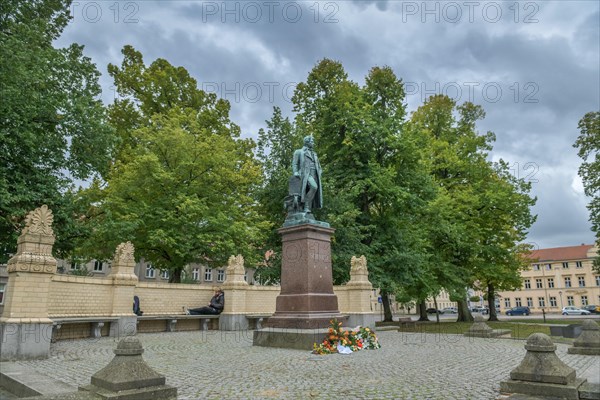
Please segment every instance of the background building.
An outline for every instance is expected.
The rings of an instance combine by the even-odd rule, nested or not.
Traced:
[[[600,304],[600,275],[594,273],[592,268],[593,260],[597,255],[598,248],[593,245],[582,245],[576,246],[542,249],[533,251],[531,255],[532,262],[529,269],[521,273],[522,281],[522,286],[519,290],[500,292],[500,308],[503,313],[510,308],[518,306],[528,306],[532,312],[560,312],[564,306],[572,306],[581,307],[592,304]]]

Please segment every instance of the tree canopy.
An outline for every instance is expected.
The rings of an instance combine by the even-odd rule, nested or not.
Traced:
[[[114,137],[105,117],[105,109],[98,97],[101,91],[98,83],[99,73],[92,61],[83,54],[83,46],[73,44],[66,48],[55,48],[53,43],[61,34],[70,19],[69,2],[56,0],[41,1],[25,0],[8,0],[1,3],[0,36],[0,99],[0,201],[0,262],[4,262],[16,249],[16,239],[22,227],[25,215],[31,210],[45,203],[54,210],[57,240],[55,247],[60,255],[72,249],[72,237],[79,235],[74,223],[75,210],[70,192],[76,179],[84,179],[107,172]]]

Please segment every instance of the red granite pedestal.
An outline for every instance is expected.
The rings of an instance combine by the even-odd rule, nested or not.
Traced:
[[[299,342],[303,342],[302,337],[306,336],[306,344],[311,348],[313,343],[321,341],[324,336],[323,328],[327,328],[331,319],[343,320],[333,288],[331,257],[331,239],[334,229],[313,224],[303,224],[279,229],[283,241],[282,254],[281,291],[276,300],[276,310],[273,316],[264,324],[265,328],[254,333],[254,345],[278,347],[289,347],[283,345],[288,335],[294,336],[295,345],[291,348],[302,348]]]

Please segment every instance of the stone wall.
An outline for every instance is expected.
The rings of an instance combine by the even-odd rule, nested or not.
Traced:
[[[86,277],[56,274],[52,278],[49,289],[48,308],[48,318],[67,317],[102,316],[112,315],[113,291],[114,286],[112,280],[104,277]],[[182,314],[183,306],[190,307],[200,307],[208,304],[213,294],[212,286],[208,285],[188,284],[179,284],[138,282],[133,293],[140,298],[141,309],[145,315]],[[241,312],[251,314],[266,314],[275,312],[275,301],[281,289],[277,286],[254,286],[250,285],[243,289],[235,289],[245,291],[245,307]],[[371,311],[360,308],[359,299],[354,291],[345,286],[334,286],[334,291],[338,297],[339,310],[343,313],[362,312]],[[129,299],[127,303],[133,303],[133,299]],[[226,289],[226,301],[228,297]]]
[[[112,314],[112,310],[113,284],[111,279],[106,278],[86,277],[67,275],[57,275],[52,276],[50,287],[48,301],[48,314],[50,318],[55,317],[107,316]]]

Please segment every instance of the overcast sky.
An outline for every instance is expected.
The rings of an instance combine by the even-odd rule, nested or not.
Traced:
[[[408,111],[413,111],[429,96],[435,93],[447,94],[459,102],[471,101],[484,107],[488,117],[478,126],[481,132],[492,131],[498,136],[491,157],[496,161],[501,158],[513,165],[515,174],[533,182],[532,194],[538,198],[532,213],[539,215],[527,239],[537,248],[554,247],[594,243],[583,188],[577,172],[580,161],[572,145],[578,134],[577,123],[586,112],[600,110],[600,14],[598,1],[319,1],[74,1],[72,8],[74,18],[58,42],[59,46],[75,42],[85,45],[85,52],[97,65],[102,74],[103,98],[108,103],[115,96],[106,69],[108,63],[120,64],[122,46],[129,44],[141,51],[147,64],[164,57],[173,65],[184,66],[205,90],[214,92],[232,102],[232,120],[241,126],[244,136],[255,137],[276,104],[291,117],[291,97],[295,84],[305,80],[309,72],[320,59],[329,58],[341,61],[351,79],[362,84],[371,66],[389,65],[406,84]]]

